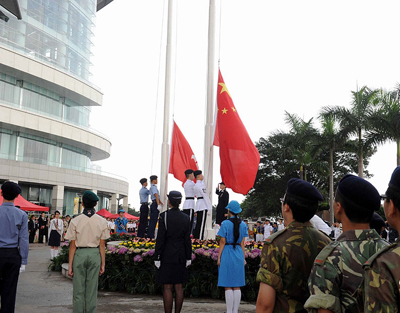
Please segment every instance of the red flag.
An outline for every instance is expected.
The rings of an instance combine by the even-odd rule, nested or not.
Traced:
[[[197,160],[189,144],[186,139],[177,125],[175,121],[174,122],[171,148],[169,169],[169,173],[173,174],[175,178],[183,182],[187,181],[186,180],[185,172],[187,169],[198,170]]]
[[[253,187],[258,169],[260,160],[259,152],[250,138],[246,129],[242,122],[234,105],[228,90],[222,77],[221,72],[219,72],[217,99],[217,104],[218,108],[217,115],[214,141],[214,145],[219,146],[220,160],[221,163],[220,170],[221,177],[226,186],[230,188],[235,192],[245,195]]]

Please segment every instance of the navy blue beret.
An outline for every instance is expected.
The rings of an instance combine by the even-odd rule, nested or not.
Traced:
[[[3,197],[7,200],[12,200],[16,198],[21,192],[21,189],[19,185],[13,182],[9,181],[8,181],[3,184],[2,184],[1,188],[3,195]]]
[[[389,184],[389,187],[393,189],[397,192],[400,193],[400,166],[393,171]]]
[[[175,201],[183,199],[182,198],[182,194],[178,191],[170,191],[168,195],[167,194],[168,199],[174,201],[175,199]]]
[[[88,190],[89,191],[85,191],[82,197],[82,201],[84,202],[87,201],[91,201],[95,202],[99,201],[99,199],[97,195],[93,192]]]
[[[316,202],[325,200],[324,199],[323,197],[320,193],[313,185],[306,181],[300,179],[294,178],[293,178],[288,181],[287,187],[286,194],[301,201],[316,201]]]
[[[150,175],[150,181],[156,180],[158,177],[156,175],[152,175],[151,177]]]
[[[146,178],[143,178],[139,180],[141,181],[139,182],[143,185],[146,181],[147,183],[147,179]]]
[[[385,227],[386,225],[384,220],[378,213],[374,212],[370,223],[370,229],[374,229],[380,234],[382,227]]]
[[[350,205],[361,210],[366,209],[378,211],[380,208],[380,196],[376,188],[370,183],[364,179],[355,175],[347,174],[341,179],[337,188],[337,191],[343,199],[347,201]]]

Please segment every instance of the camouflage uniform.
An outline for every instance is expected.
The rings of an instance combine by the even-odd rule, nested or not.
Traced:
[[[329,310],[336,313],[346,312],[358,312],[356,299],[353,295],[362,282],[363,274],[363,270],[362,265],[374,254],[382,248],[389,244],[379,236],[375,230],[371,229],[366,230],[350,230],[343,233],[337,240],[326,247],[316,258],[309,279],[309,287],[311,295],[304,306],[308,311],[313,313],[317,312],[319,308]]]
[[[364,266],[365,271],[364,278],[365,301],[364,302],[364,312],[372,312],[376,313],[387,312],[394,313],[399,312],[400,304],[400,242],[398,242],[381,250],[367,261]]]
[[[302,223],[294,221],[287,228],[272,235],[266,239],[262,252],[261,259],[261,267],[257,275],[257,281],[270,285],[276,290],[276,296],[274,312],[300,312],[304,311],[303,306],[309,295],[307,285],[308,278],[314,259],[323,248],[331,241],[328,236],[314,228],[310,222]]]

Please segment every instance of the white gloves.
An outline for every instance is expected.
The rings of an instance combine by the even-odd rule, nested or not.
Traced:
[[[162,261],[154,261],[154,263],[158,270],[160,268],[161,262]]]
[[[191,260],[187,260],[186,263],[186,267],[189,267],[191,264]]]
[[[26,266],[25,265],[21,265],[20,269],[20,273],[25,272],[25,268]]]

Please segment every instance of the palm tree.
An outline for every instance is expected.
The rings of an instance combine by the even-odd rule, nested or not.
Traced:
[[[363,132],[369,129],[371,125],[371,120],[376,113],[375,106],[379,101],[379,97],[378,96],[379,90],[373,90],[364,85],[359,91],[352,91],[352,100],[350,109],[341,106],[335,107],[323,107],[322,114],[335,116],[340,126],[340,132],[345,136],[349,137],[353,135],[357,137],[358,176],[363,177],[364,166],[363,163],[363,152],[366,141],[363,135]]]
[[[296,159],[300,166],[300,179],[307,180],[306,166],[310,164],[313,160],[312,155],[312,146],[314,138],[317,136],[317,130],[313,127],[312,122],[313,118],[307,121],[304,120],[295,114],[291,114],[285,111],[285,120],[286,124],[290,125],[289,133],[291,136],[291,145],[289,148],[293,150],[293,155]]]
[[[395,141],[397,146],[397,166],[400,166],[400,84],[397,84],[394,91],[388,91],[382,90],[380,94],[380,98],[379,109],[376,114],[372,120],[372,129],[368,133],[368,139],[371,143],[376,144],[382,144],[388,141]]]

